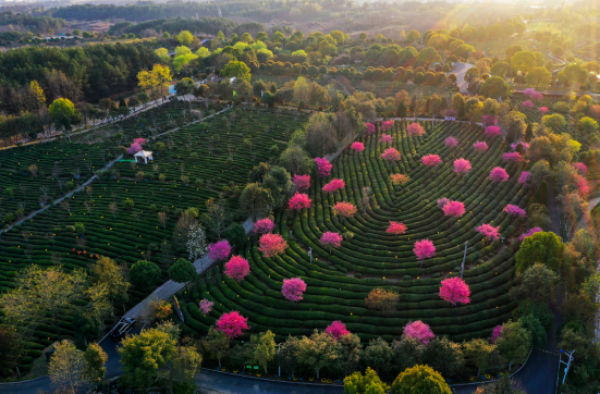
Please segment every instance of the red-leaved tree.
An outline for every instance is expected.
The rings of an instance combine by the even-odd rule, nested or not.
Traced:
[[[386,231],[386,232],[390,234],[394,234],[394,242],[396,239],[397,235],[401,235],[406,233],[407,229],[407,226],[400,222],[390,221],[390,224]]]
[[[353,142],[352,146],[351,144],[351,149],[355,151],[356,152],[363,152],[365,149],[365,147],[363,143],[356,141],[357,142]]]
[[[239,336],[243,335],[243,330],[248,330],[249,328],[247,321],[248,319],[242,316],[239,312],[235,311],[231,311],[230,313],[226,313],[221,316],[217,321],[215,325],[217,330],[223,332],[229,339],[233,339]]]
[[[311,200],[307,194],[303,193],[299,193],[297,192],[289,201],[289,209],[293,211],[296,210],[306,209],[310,208]]]
[[[335,178],[334,178],[327,184],[321,189],[324,191],[330,194],[345,187],[345,183],[343,179]]]
[[[422,343],[422,344],[427,345],[435,336],[428,325],[419,320],[417,321],[409,322],[404,328],[403,335],[409,338],[415,339]]]
[[[401,174],[397,173],[399,174],[390,174],[390,179],[393,185],[403,185],[409,181],[410,179],[411,178],[407,175]]]
[[[340,216],[342,219],[343,223],[343,219],[352,216],[357,212],[357,208],[352,203],[344,202],[337,202],[332,208],[332,209],[334,216]]]
[[[283,253],[287,247],[287,243],[280,234],[272,234],[268,233],[270,234],[265,234],[260,237],[258,250],[263,252],[264,256],[270,258]]]
[[[335,321],[330,324],[330,325],[326,327],[325,331],[326,333],[331,335],[335,340],[338,340],[345,335],[347,335],[351,333],[341,321]]]
[[[239,283],[247,276],[250,272],[249,262],[241,256],[233,256],[225,265],[225,274]]]
[[[331,232],[325,232],[321,237],[320,242],[324,245],[329,246],[330,253],[331,255],[332,248],[337,248],[341,246],[342,237],[339,233]]]
[[[295,302],[299,301],[303,299],[303,294],[306,289],[306,283],[302,279],[298,278],[292,278],[290,279],[284,279],[283,282],[282,293],[286,299]]]
[[[471,293],[469,287],[464,280],[458,277],[453,277],[445,279],[441,282],[441,286],[439,296],[444,300],[451,303],[454,307],[457,303],[466,304],[470,304],[470,297]]]

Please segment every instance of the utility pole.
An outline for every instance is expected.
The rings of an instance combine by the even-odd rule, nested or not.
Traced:
[[[461,279],[463,278],[464,268],[465,263],[466,259],[466,255],[468,244],[468,240],[466,243],[465,241],[465,246],[463,259],[461,267]]]
[[[569,358],[568,362],[564,362],[562,359],[562,355],[559,355],[560,359],[561,357],[560,363],[565,364],[566,366],[566,368],[564,370],[564,374],[562,382],[563,385],[565,382],[566,377],[570,368],[570,366],[573,360],[574,359],[572,355],[575,351],[576,350],[573,350],[569,353],[568,354],[562,349],[560,349],[560,352],[566,354]]]

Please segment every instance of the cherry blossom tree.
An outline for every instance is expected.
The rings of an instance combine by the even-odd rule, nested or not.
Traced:
[[[365,147],[363,143],[356,141],[352,143],[351,148],[353,150],[356,152],[363,152],[365,149]]]
[[[214,260],[219,261],[224,260],[228,258],[231,252],[231,246],[227,240],[222,240],[215,243],[209,245],[208,248],[209,257]]]
[[[498,121],[495,115],[485,115],[483,116],[482,117],[482,123],[486,126],[496,125]]]
[[[211,311],[213,306],[214,306],[214,302],[210,301],[207,299],[202,299],[199,305],[199,309],[201,310],[204,315],[208,315]]]
[[[489,177],[491,181],[501,183],[499,182],[504,182],[508,181],[509,177],[508,173],[503,168],[499,167],[496,167],[492,169],[490,173],[490,177]]]
[[[379,141],[381,143],[392,145],[393,141],[393,137],[390,135],[386,134],[382,134]]]
[[[390,130],[393,126],[394,125],[394,121],[392,120],[388,120],[390,121],[384,121],[381,123],[380,130],[382,132]]]
[[[231,311],[230,313],[226,313],[221,316],[217,321],[215,325],[217,330],[223,332],[229,339],[233,339],[242,335],[243,335],[243,330],[248,330],[249,328],[247,321],[248,319],[242,316],[239,312],[235,311]]]
[[[410,322],[404,327],[403,334],[404,336],[410,338],[415,339],[422,343],[423,345],[427,345],[435,336],[428,325],[419,320],[417,321]]]
[[[311,178],[310,175],[299,175],[295,174],[293,177],[293,182],[295,185],[297,190],[300,191],[304,191],[309,189],[310,187],[310,182]]]
[[[533,88],[528,88],[523,91],[523,95],[529,97],[534,100],[539,100],[543,99],[543,94],[538,92]]]
[[[441,282],[441,286],[439,296],[444,300],[451,303],[455,307],[457,303],[466,304],[470,304],[470,297],[471,293],[469,287],[464,280],[458,277],[453,277],[445,279]]]
[[[458,142],[457,139],[451,136],[445,139],[445,145],[451,148],[454,148],[458,146]]]
[[[584,163],[580,162],[575,162],[577,163],[573,163],[572,166],[579,174],[584,175],[588,173],[588,168]]]
[[[259,245],[258,250],[263,252],[264,256],[270,258],[283,253],[288,246],[286,242],[281,235],[268,233],[261,236],[259,240]]]
[[[466,175],[472,168],[470,161],[463,158],[460,158],[454,161],[454,172],[462,176]]]
[[[335,178],[334,178],[327,184],[322,188],[322,190],[329,194],[333,193],[338,190],[342,189],[345,187],[345,183],[343,179]]]
[[[289,201],[289,209],[293,211],[297,210],[306,209],[310,208],[311,202],[311,200],[307,194],[303,193],[299,193],[297,192]]]
[[[587,180],[582,176],[578,174],[574,174],[575,183],[578,190],[581,195],[581,196],[585,197],[589,194],[590,190],[590,187]]]
[[[330,324],[330,325],[326,327],[325,332],[330,335],[336,340],[340,339],[344,336],[350,334],[350,332],[346,327],[341,321],[335,321]]]
[[[299,301],[303,299],[303,294],[307,288],[306,283],[302,279],[298,278],[292,278],[290,279],[284,279],[283,282],[282,293],[286,299],[295,302]]]
[[[548,107],[542,106],[544,107],[540,107],[539,110],[542,114],[543,115],[547,113],[549,109]]]
[[[523,185],[526,186],[528,186],[531,175],[531,173],[527,171],[522,171],[518,179],[518,182]]]
[[[488,150],[489,149],[487,144],[488,143],[484,142],[477,141],[473,146],[475,151],[480,152],[484,152]]]
[[[371,123],[366,123],[366,129],[365,133],[367,136],[370,135],[374,134],[376,131],[375,125]]]
[[[326,158],[316,158],[314,159],[317,165],[318,174],[321,176],[326,177],[330,175],[331,174],[331,170],[333,166]]]
[[[343,223],[343,218],[347,218],[354,215],[357,211],[357,208],[352,203],[346,202],[337,202],[332,208],[333,214],[336,216],[340,215],[338,216],[342,217],[342,221]]]
[[[428,154],[430,155],[423,156],[421,160],[423,164],[427,166],[432,167],[436,166],[441,163],[442,163],[442,160],[439,155],[433,154]]]
[[[254,227],[254,232],[257,234],[264,234],[269,233],[273,231],[275,227],[275,223],[269,218],[267,218],[256,221]]]
[[[489,241],[495,240],[499,239],[500,235],[499,228],[501,227],[495,227],[490,224],[483,224],[476,228],[476,231],[483,235]]]
[[[495,344],[498,339],[502,336],[502,330],[503,330],[501,325],[497,325],[493,330],[492,332],[491,339],[491,343],[494,344]]]
[[[448,198],[444,197],[437,201],[437,204],[440,209],[443,209],[445,205],[446,205],[451,201]]]
[[[381,158],[390,162],[390,166],[392,166],[392,162],[400,160],[401,156],[400,152],[398,151],[394,148],[391,147],[387,149],[381,154]]]
[[[418,260],[423,260],[435,256],[436,249],[432,241],[427,239],[423,239],[425,240],[420,240],[415,242],[415,246],[413,250]]]
[[[528,100],[526,102],[525,100],[522,104],[523,107],[529,109],[533,109],[534,107],[534,105],[532,101]]]
[[[527,237],[539,232],[542,232],[543,230],[542,228],[538,227],[534,227],[532,228],[523,234],[519,237],[519,240],[522,241]]]
[[[503,210],[508,214],[513,216],[517,216],[526,217],[527,215],[525,210],[515,205],[509,204],[505,206]]]
[[[403,185],[409,181],[410,179],[411,178],[407,175],[401,174],[390,174],[390,179],[393,185]]]
[[[127,154],[132,155],[133,155],[136,153],[141,151],[142,150],[142,146],[138,144],[131,144],[129,148],[127,148]]]
[[[331,232],[325,232],[321,237],[320,242],[324,245],[329,246],[330,253],[331,255],[332,249],[333,248],[337,248],[341,246],[342,237],[339,233]]]
[[[500,127],[496,126],[488,126],[485,131],[485,134],[490,137],[494,137],[501,136],[502,134]]]
[[[410,137],[415,136],[422,136],[426,134],[426,132],[424,128],[418,123],[412,123],[406,127],[407,135],[408,136]]]
[[[451,201],[449,202],[443,206],[442,210],[445,216],[448,216],[455,220],[464,215],[465,214],[465,210],[464,203],[457,201]]]
[[[247,276],[250,272],[249,262],[241,256],[233,256],[225,265],[225,274],[239,283]]]
[[[397,234],[398,235],[405,234],[407,230],[407,226],[400,222],[390,221],[390,224],[386,231],[386,232],[390,234],[394,234],[394,241],[396,241]]]
[[[518,152],[507,152],[502,155],[503,160],[507,161],[511,161],[516,163],[520,163],[524,161],[524,159],[520,153]]]

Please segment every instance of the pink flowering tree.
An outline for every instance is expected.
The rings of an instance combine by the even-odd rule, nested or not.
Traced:
[[[488,143],[484,142],[477,141],[477,142],[473,144],[473,146],[474,150],[481,153],[486,151],[489,149],[487,144]]]
[[[491,339],[491,343],[494,344],[495,344],[498,339],[502,336],[502,330],[503,330],[501,325],[497,325],[493,330],[492,332]]]
[[[202,299],[199,305],[199,309],[201,310],[204,315],[208,315],[211,311],[213,306],[214,306],[214,302],[210,301],[207,299]]]
[[[222,268],[222,261],[228,258],[231,253],[231,246],[227,240],[221,240],[208,246],[208,253],[210,258],[216,261],[221,263],[221,270]]]
[[[443,206],[442,210],[445,216],[450,217],[450,227],[459,218],[465,214],[465,210],[464,203],[457,201],[451,201]]]
[[[504,182],[508,181],[509,177],[508,173],[503,168],[499,167],[496,167],[491,170],[490,175],[489,177],[491,181],[501,183],[499,182]]]
[[[422,267],[422,260],[424,260],[435,256],[436,249],[432,241],[427,239],[423,239],[425,240],[420,240],[415,242],[415,246],[413,250],[417,258],[417,260],[421,260],[421,269]]]
[[[497,137],[502,135],[502,133],[500,127],[496,126],[488,126],[485,131],[485,135],[486,135],[493,138],[493,137]]]
[[[401,174],[390,174],[390,181],[391,181],[393,185],[403,185],[409,181],[410,179],[411,178],[407,175]]]
[[[291,197],[288,204],[289,208],[289,209],[293,211],[310,208],[311,202],[311,200],[307,194],[303,193],[298,193],[298,192]]]
[[[422,136],[426,134],[426,132],[424,128],[418,123],[411,123],[406,127],[407,135],[407,136],[411,137],[416,136]]]
[[[572,166],[579,174],[584,175],[588,173],[588,168],[584,163],[580,162],[575,162],[577,163],[573,163]]]
[[[495,227],[490,224],[483,224],[476,228],[477,233],[478,232],[485,237],[485,240],[489,241],[498,240],[500,237],[499,226]]]
[[[482,118],[482,122],[487,128],[487,126],[496,125],[498,121],[495,115],[483,115]]]
[[[549,108],[544,106],[542,107],[540,107],[539,110],[542,114],[543,115],[544,115],[548,112]]]
[[[455,149],[458,145],[458,143],[457,139],[451,136],[449,137],[447,137],[444,142],[446,146],[447,146],[453,149],[454,147]]]
[[[471,293],[469,287],[464,280],[458,277],[453,277],[445,279],[441,282],[441,286],[440,290],[439,295],[443,300],[449,302],[455,307],[457,303],[466,304],[470,304],[470,297]]]
[[[430,168],[432,168],[442,163],[442,160],[439,155],[433,154],[428,154],[430,155],[423,156],[421,160],[422,163]],[[431,171],[429,171],[428,176],[428,182],[431,178]]]
[[[543,99],[543,94],[538,92],[533,88],[528,88],[523,91],[523,95],[530,97],[533,100],[539,100]]]
[[[419,320],[420,321],[416,321],[410,322],[404,327],[403,334],[406,337],[418,340],[420,342],[424,345],[427,345],[435,336],[428,325]]]
[[[517,163],[520,163],[524,161],[524,159],[520,153],[518,152],[507,152],[502,155],[502,159],[506,161]]]
[[[258,250],[262,252],[264,256],[269,258],[273,257],[277,255],[283,254],[288,245],[281,235],[268,233],[261,236],[259,240],[259,245]]]
[[[526,102],[525,100],[522,104],[523,107],[529,109],[533,109],[534,107],[534,105],[532,101],[528,100]]]
[[[342,189],[345,187],[345,183],[343,179],[335,178],[334,178],[327,184],[322,188],[322,190],[329,194],[333,193],[338,190]]]
[[[390,135],[386,134],[382,134],[379,141],[380,143],[392,145],[393,141],[393,137]]]
[[[262,219],[255,222],[254,229],[253,231],[257,234],[264,234],[269,233],[273,231],[275,227],[275,223],[269,218],[264,218],[266,219]]]
[[[305,191],[309,189],[310,187],[310,182],[311,178],[310,175],[297,175],[296,173],[293,177],[293,182],[295,186],[297,191]]]
[[[243,330],[248,330],[249,328],[247,321],[248,319],[242,316],[239,312],[235,311],[231,311],[230,313],[224,313],[217,321],[215,325],[217,330],[223,332],[229,339],[233,339],[242,335],[243,335]]]
[[[522,171],[518,179],[518,181],[521,185],[525,186],[529,186],[529,182],[531,178],[531,173],[527,171]]]
[[[580,195],[585,198],[589,194],[590,190],[590,187],[588,182],[587,179],[582,176],[578,174],[574,174],[574,178],[577,189]]]
[[[330,324],[330,325],[326,327],[325,332],[330,335],[336,340],[340,339],[344,336],[350,334],[350,332],[346,327],[341,321],[335,321]]]
[[[407,230],[407,226],[400,222],[390,221],[390,225],[388,227],[385,233],[394,234],[394,241],[396,241],[397,234],[398,235],[400,235],[405,234]]]
[[[374,134],[375,134],[376,130],[375,125],[371,123],[366,123],[366,129],[365,134],[368,136]]]
[[[471,163],[470,161],[463,158],[460,158],[454,161],[454,172],[461,176],[463,176],[469,173],[469,172],[472,168]]]
[[[341,218],[342,223],[343,223],[343,219],[352,216],[357,212],[357,208],[352,203],[346,202],[337,202],[332,208],[333,214],[336,216],[340,216]]]
[[[543,230],[542,228],[538,227],[534,227],[532,228],[523,234],[519,237],[519,240],[522,241],[527,237],[539,232],[542,232]]]
[[[284,279],[283,282],[282,293],[286,299],[295,302],[299,301],[303,299],[303,294],[307,288],[306,283],[302,279],[298,278],[292,278],[290,279]]]
[[[353,142],[351,146],[351,149],[356,152],[363,152],[365,149],[364,143],[363,143],[356,141],[357,142]]]
[[[314,159],[317,165],[318,174],[321,176],[326,177],[330,175],[331,174],[331,170],[333,166],[326,158],[316,158]]]
[[[512,216],[517,217],[526,217],[527,215],[525,210],[515,205],[509,204],[504,207],[503,211]]]
[[[390,121],[383,121],[380,126],[380,131],[382,131],[382,132],[390,130],[393,126],[394,125],[394,121],[392,120],[388,120]]]
[[[127,154],[132,155],[133,155],[136,153],[141,151],[142,150],[142,146],[138,144],[131,144],[129,148],[127,148]]]
[[[245,259],[240,256],[233,256],[225,265],[225,274],[239,283],[247,276],[250,272],[249,262]]]
[[[443,210],[444,206],[448,204],[451,200],[445,197],[442,198],[437,201],[437,203],[438,207]]]
[[[392,167],[394,161],[399,161],[401,157],[401,155],[399,151],[398,151],[394,148],[390,147],[384,151],[385,152],[381,154],[381,158],[390,162],[390,167]]]
[[[331,256],[332,248],[337,248],[341,246],[342,237],[339,233],[331,232],[325,232],[321,237],[320,242],[324,245],[329,246],[330,254]]]

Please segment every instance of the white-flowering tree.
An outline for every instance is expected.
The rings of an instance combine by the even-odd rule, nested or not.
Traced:
[[[206,254],[207,248],[207,244],[205,231],[202,225],[198,223],[193,223],[190,227],[188,234],[188,238],[186,244],[187,249],[189,253],[189,260],[192,262]]]

